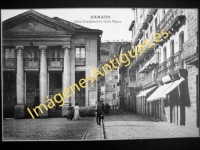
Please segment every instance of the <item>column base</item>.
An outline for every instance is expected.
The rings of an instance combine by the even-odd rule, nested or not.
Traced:
[[[68,114],[68,110],[69,104],[64,104],[62,107],[62,116],[63,118],[67,118]]]
[[[37,110],[39,116],[37,118],[41,119],[45,118],[49,118],[48,111],[49,110],[47,110],[43,107],[41,107],[41,108],[43,112],[42,114],[38,108],[38,112]]]
[[[25,105],[22,104],[20,105],[21,104],[15,106],[15,119],[24,119],[25,117]]]

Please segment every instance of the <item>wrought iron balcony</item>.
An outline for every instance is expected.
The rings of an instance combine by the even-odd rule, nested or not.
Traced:
[[[16,67],[17,62],[16,64],[16,58],[4,58],[3,61],[3,68],[6,69],[15,69]]]
[[[63,67],[63,58],[47,58],[47,66],[53,68],[59,67]]]
[[[144,78],[143,76],[142,82],[143,80],[142,85],[142,86],[146,86],[151,84],[155,82],[156,82],[156,78],[152,70],[151,72],[149,72]],[[155,73],[156,73],[156,72],[155,71]]]
[[[24,67],[27,68],[39,68],[40,64],[40,59],[38,58],[24,58]]]
[[[161,77],[165,75],[167,71],[166,68],[167,68],[166,65],[167,61],[164,61],[164,62],[160,64],[157,68],[157,73],[158,77]]]
[[[179,51],[165,61],[159,65],[156,69],[157,69],[158,77],[162,77],[167,74],[170,73],[174,72],[180,69],[183,69],[183,63],[181,59],[181,51]]]
[[[178,20],[181,21],[181,22],[178,22],[177,26],[175,27],[179,27],[179,25],[183,23],[182,21],[184,21],[185,20],[184,11],[183,9],[169,9],[169,10],[165,15],[163,19],[162,19],[160,23],[157,27],[157,32],[160,32],[161,29],[165,29],[165,31],[167,31],[172,27],[173,27]]]
[[[144,30],[145,28],[145,31],[148,27],[148,23],[150,23],[152,21],[153,17],[153,16],[157,11],[157,9],[148,9],[148,12],[145,18],[141,28]]]

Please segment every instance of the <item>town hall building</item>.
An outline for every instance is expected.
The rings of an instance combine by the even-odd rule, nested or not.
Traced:
[[[41,104],[41,103],[45,103],[48,98],[53,100],[54,95],[73,84],[78,83],[81,78],[85,79],[88,74],[92,75],[92,68],[97,67],[100,56],[100,44],[102,32],[101,30],[87,28],[79,25],[62,19],[57,17],[50,18],[33,10],[31,10],[6,20],[2,24],[2,47],[3,81],[3,118],[31,118],[30,114],[27,112],[27,108],[32,109]],[[74,94],[69,98],[65,99],[65,104],[60,108],[58,104],[53,108],[46,111],[44,110],[40,117],[62,117],[66,115],[68,107],[70,103],[74,106],[76,102],[81,106],[87,106],[93,104],[98,99],[98,86],[96,81],[91,87],[91,85],[86,88],[80,88],[80,91],[74,87],[75,94]]]

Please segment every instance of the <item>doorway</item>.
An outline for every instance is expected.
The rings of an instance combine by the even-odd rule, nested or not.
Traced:
[[[61,92],[62,94],[62,72],[57,72],[51,71],[53,72],[49,72],[49,98],[50,98],[54,101],[55,105],[53,108],[49,109],[49,117],[62,117],[62,107],[58,106],[61,104],[56,103],[54,100],[54,95],[55,95]]]
[[[27,71],[26,76],[26,102],[27,108],[29,108],[31,110],[37,106],[39,105],[39,73],[37,72],[30,72],[28,73]],[[31,118],[32,117],[28,114],[27,113],[27,118]],[[32,114],[35,116],[33,117],[38,117],[34,114],[36,113]]]
[[[17,104],[16,91],[16,72],[8,71],[7,72],[3,72],[3,117],[6,118],[14,118],[15,114],[15,105]]]
[[[80,91],[75,88],[75,103],[78,103],[79,106],[85,106],[85,88],[81,88],[80,86]],[[81,79],[85,79],[85,71],[76,71],[75,74],[75,82],[78,86],[79,84],[79,80]]]

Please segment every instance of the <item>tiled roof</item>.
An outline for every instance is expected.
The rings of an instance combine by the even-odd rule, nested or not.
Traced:
[[[60,23],[65,26],[69,26],[73,28],[74,29],[76,30],[74,31],[85,31],[88,32],[86,31],[97,32],[103,32],[100,30],[96,29],[92,29],[76,24],[69,21],[67,21],[58,17],[53,17],[52,19],[56,20],[59,24]]]

